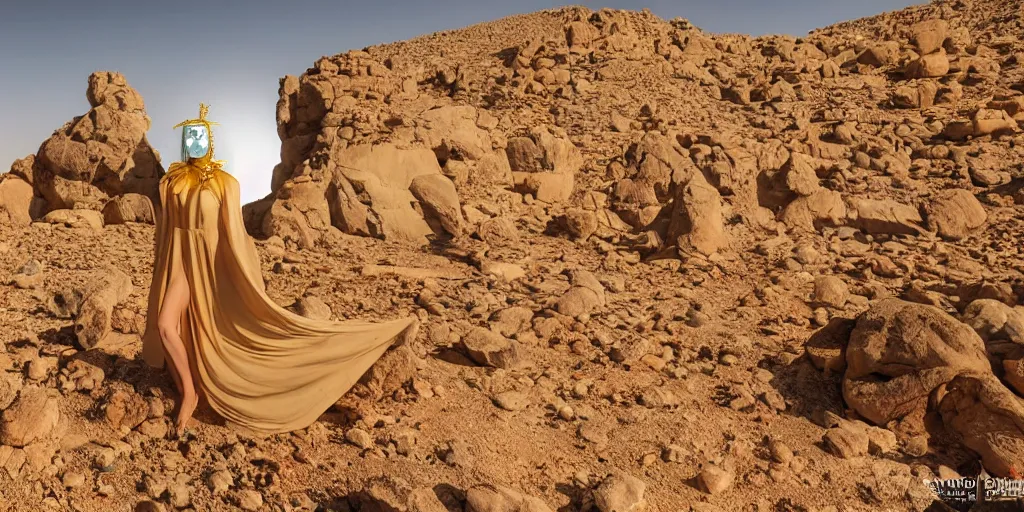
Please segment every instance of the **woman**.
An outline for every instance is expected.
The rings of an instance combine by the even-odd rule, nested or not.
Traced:
[[[175,125],[182,128],[182,161],[173,163],[159,185],[161,203],[157,217],[154,269],[150,292],[146,332],[143,337],[143,358],[152,367],[162,367],[166,361],[181,397],[176,423],[176,432],[181,435],[202,397],[230,424],[255,433],[273,434],[307,427],[348,390],[391,345],[414,338],[419,324],[413,317],[381,323],[358,321],[335,322],[309,319],[283,309],[266,295],[254,242],[246,232],[242,221],[238,181],[221,168],[222,162],[213,159],[213,123],[206,120],[207,106],[200,105],[200,117]]]

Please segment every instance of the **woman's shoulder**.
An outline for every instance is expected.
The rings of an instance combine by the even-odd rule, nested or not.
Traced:
[[[179,176],[188,174],[192,167],[190,163],[178,161],[171,163],[166,172],[161,177],[159,181],[161,184],[173,181]]]
[[[177,175],[181,173],[185,166],[182,162],[173,162],[168,168],[166,172],[160,177],[160,183],[164,183],[169,181]]]
[[[215,174],[220,181],[225,185],[230,187],[234,187],[238,188],[239,184],[237,180],[233,175],[222,169],[218,169]]]

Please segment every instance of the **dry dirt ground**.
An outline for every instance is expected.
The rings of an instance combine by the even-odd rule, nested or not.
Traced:
[[[283,77],[277,117],[284,150],[268,197],[244,208],[271,298],[305,316],[372,319],[417,315],[424,324],[415,343],[390,352],[318,422],[303,431],[257,439],[234,433],[202,406],[188,436],[169,435],[177,397],[168,375],[145,366],[138,351],[153,261],[153,190],[163,168],[143,137],[149,126],[141,98],[118,73],[96,73],[89,80],[90,112],[73,120],[0,179],[0,510],[309,510],[435,512],[599,512],[924,510],[935,501],[924,479],[1024,472],[1024,321],[1020,257],[1024,96],[1023,4],[980,0],[935,3],[824,28],[802,39],[708,34],[680,19],[664,21],[648,13],[570,8],[535,13],[321,59],[301,77]]]

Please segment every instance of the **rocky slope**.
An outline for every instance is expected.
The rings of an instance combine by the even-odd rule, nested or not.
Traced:
[[[0,179],[0,346],[0,510],[143,510],[626,511],[729,510],[923,510],[935,500],[922,480],[980,472],[1013,477],[1024,469],[1024,288],[1020,260],[1024,46],[1017,38],[1024,9],[1020,2],[939,2],[820,29],[802,39],[708,34],[680,19],[664,21],[648,13],[570,8],[541,12],[323,58],[300,77],[283,77],[277,109],[282,152],[268,197],[244,207],[247,227],[258,240],[270,294],[302,315],[340,318],[385,318],[412,312],[426,325],[417,343],[390,353],[317,424],[300,432],[257,440],[230,432],[205,410],[193,434],[180,440],[166,435],[176,396],[166,376],[147,369],[137,354],[152,259],[152,188],[163,167],[144,139],[148,123],[141,100],[120,74],[96,73],[89,80],[90,113],[68,124]]]

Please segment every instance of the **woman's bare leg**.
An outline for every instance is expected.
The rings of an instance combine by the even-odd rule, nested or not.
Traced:
[[[167,364],[167,368],[171,376],[176,388],[181,396],[184,394],[184,390],[182,382],[178,372],[172,360]],[[166,342],[162,342],[162,345],[166,346]]]
[[[187,424],[198,404],[198,398],[192,377],[187,353],[179,332],[182,316],[190,300],[190,292],[188,284],[180,274],[172,279],[166,291],[162,308],[159,314],[158,323],[159,334],[165,351],[170,361],[171,371],[175,378],[175,382],[181,393],[181,400],[176,421],[176,430],[178,434],[182,434]]]

